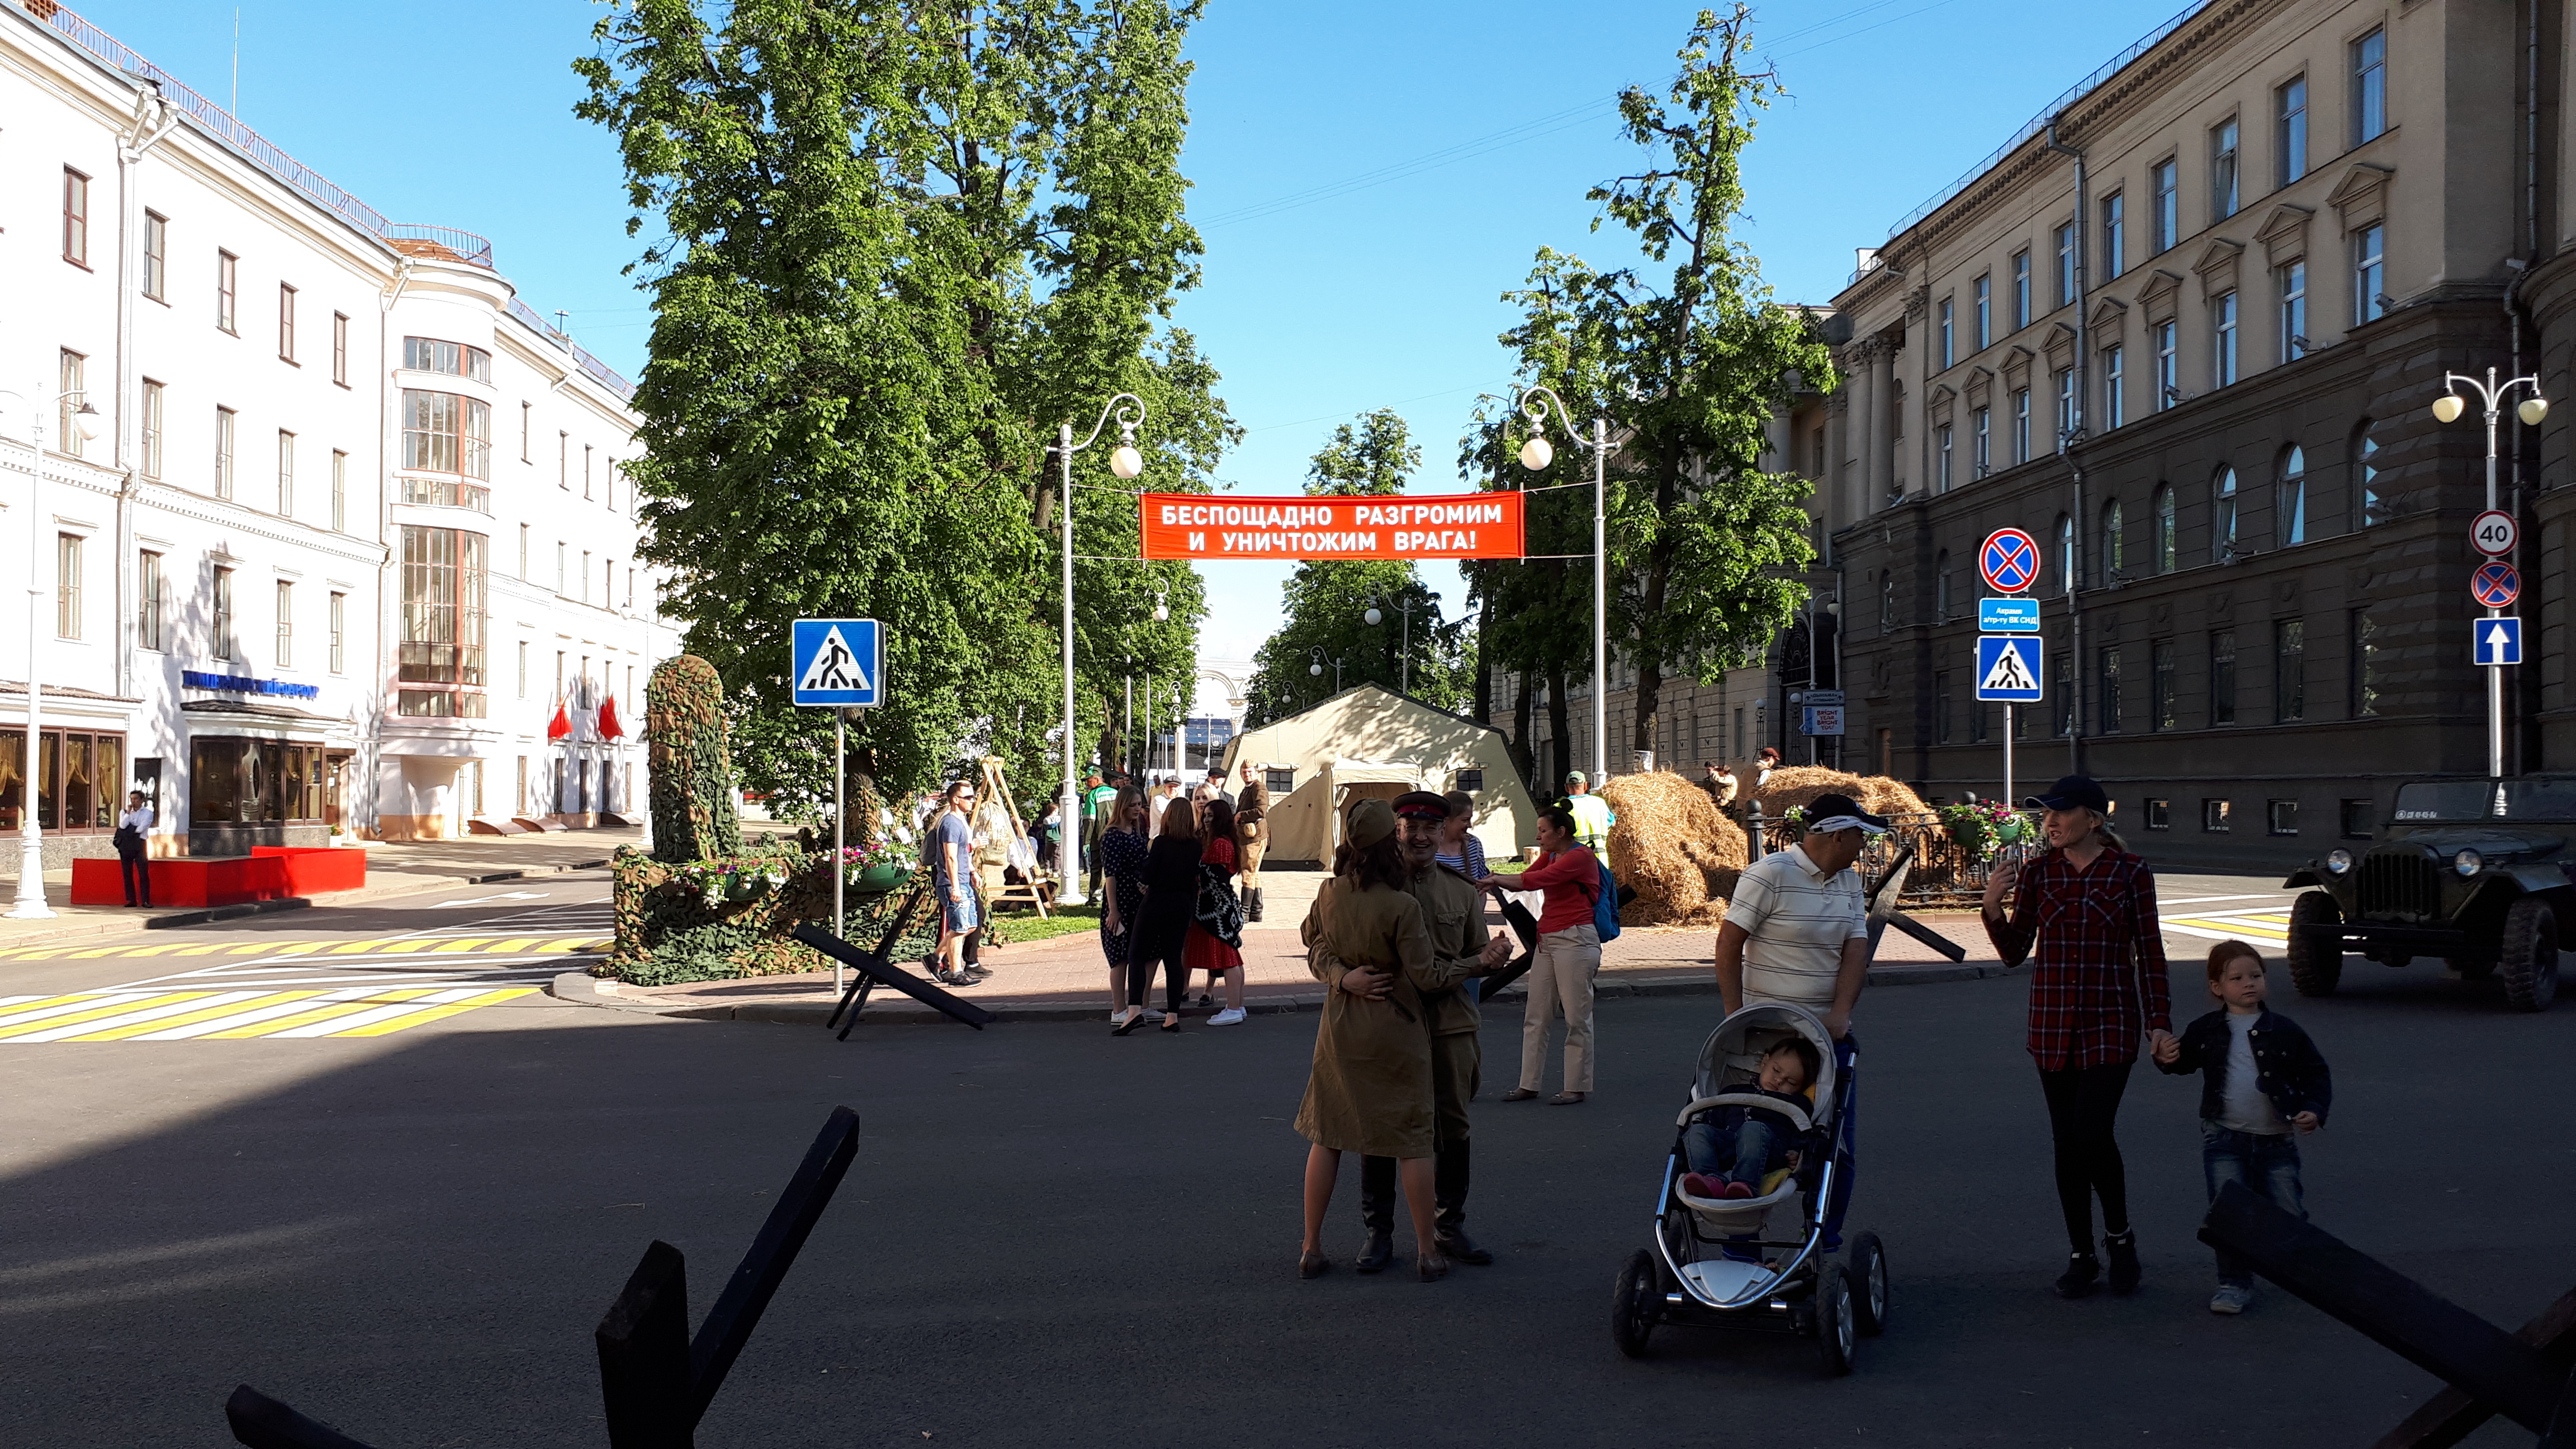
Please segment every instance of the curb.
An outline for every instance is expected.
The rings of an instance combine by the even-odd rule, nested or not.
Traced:
[[[571,1003],[643,1015],[693,1020],[758,1022],[812,1027],[826,1025],[834,1009],[830,1003],[812,1000],[683,1005],[651,1003],[601,991],[602,982],[581,971],[557,975],[546,990],[551,997]],[[2004,976],[2013,971],[1996,963],[1873,967],[1865,983],[1871,987],[1942,984]],[[1001,1022],[1103,1022],[1108,1015],[1096,1000],[981,1004]],[[1595,997],[1679,997],[1717,994],[1713,978],[1701,977],[1648,981],[1596,980]],[[893,993],[892,1000],[873,995],[861,1019],[870,1025],[948,1025],[948,1017]],[[1325,995],[1320,991],[1246,995],[1247,1015],[1288,1015],[1319,1009]],[[1527,993],[1515,989],[1485,1004],[1498,1007],[1524,1003]],[[1201,1016],[1208,1013],[1193,1006],[1183,1016]]]
[[[534,866],[472,876],[399,876],[355,891],[334,893],[328,898],[291,897],[142,916],[110,916],[39,931],[10,935],[0,941],[0,947],[30,947],[128,931],[183,928],[262,914],[324,906],[343,906],[363,901],[423,891],[574,873],[609,866],[608,858],[552,866]]]

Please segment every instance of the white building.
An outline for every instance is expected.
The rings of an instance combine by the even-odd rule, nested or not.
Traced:
[[[106,853],[116,808],[129,785],[157,798],[156,853],[238,854],[252,843],[319,843],[333,824],[364,838],[432,838],[466,833],[473,818],[563,813],[579,825],[642,808],[641,689],[652,663],[676,646],[636,555],[635,499],[618,466],[635,453],[628,383],[543,322],[494,268],[490,244],[463,231],[391,223],[70,11],[31,0],[0,6],[0,578],[25,566],[43,700],[38,803],[50,859]],[[25,797],[24,698],[31,630],[11,590],[0,589],[0,829],[18,829]]]

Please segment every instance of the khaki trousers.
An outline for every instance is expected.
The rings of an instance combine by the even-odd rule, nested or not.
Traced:
[[[1239,850],[1241,860],[1239,886],[1256,890],[1260,888],[1260,865],[1266,850],[1266,839],[1242,844]]]
[[[1540,1088],[1552,1022],[1561,1009],[1567,1023],[1564,1057],[1564,1091],[1588,1093],[1593,1090],[1594,980],[1602,957],[1595,927],[1587,923],[1539,937],[1528,976],[1519,1089],[1536,1092]]]

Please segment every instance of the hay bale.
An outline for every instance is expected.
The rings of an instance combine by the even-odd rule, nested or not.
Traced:
[[[1926,814],[1931,808],[1903,782],[1884,776],[1864,776],[1813,766],[1776,768],[1757,795],[1765,816],[1775,817],[1792,808],[1802,809],[1824,793],[1841,793],[1856,799],[1866,811],[1875,814]]]
[[[1744,829],[1718,811],[1706,792],[1693,782],[1670,770],[1614,777],[1600,792],[1617,817],[1609,838],[1610,855],[1621,883],[1637,893],[1620,915],[1623,926],[1677,925],[1714,927],[1722,920],[1728,896],[1749,857]]]

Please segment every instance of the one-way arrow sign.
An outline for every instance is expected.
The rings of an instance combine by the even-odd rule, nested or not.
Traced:
[[[2481,666],[2517,665],[2521,662],[2520,619],[2513,616],[2473,619],[2473,656],[2475,664]]]

